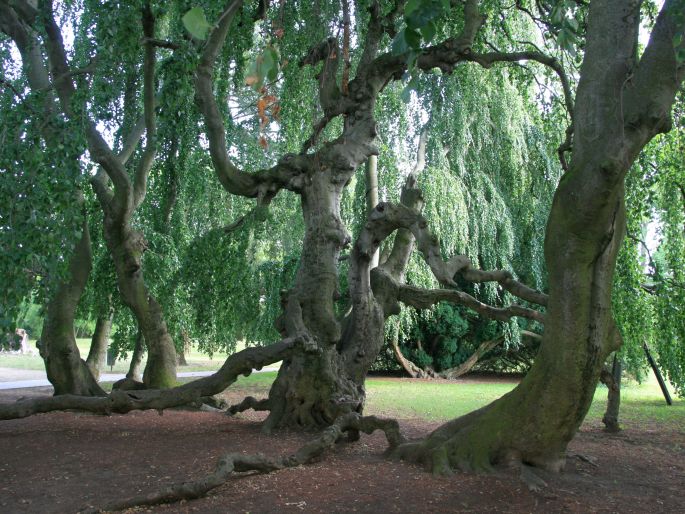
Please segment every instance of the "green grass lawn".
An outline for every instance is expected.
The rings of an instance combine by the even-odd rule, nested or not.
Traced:
[[[193,371],[209,371],[218,369],[223,363],[226,358],[226,354],[222,353],[215,353],[212,358],[193,349],[185,356],[189,366],[179,366],[178,372]],[[20,355],[0,353],[0,367],[5,367],[18,369],[37,370],[44,370],[44,364],[39,355]],[[127,373],[130,363],[130,352],[126,360],[118,360],[112,369],[108,365],[103,369],[103,373]],[[77,345],[82,358],[87,358],[91,340],[86,338],[77,339]],[[30,343],[31,348],[35,348],[35,340],[31,340]],[[146,355],[144,355],[143,362],[143,367],[146,360]]]
[[[515,382],[502,382],[470,381],[458,382],[389,380],[378,378],[367,379],[367,404],[364,413],[396,418],[420,418],[432,421],[445,421],[477,409],[498,398],[515,387]],[[685,400],[673,396],[674,403],[671,407],[666,404],[655,378],[650,373],[650,378],[641,384],[630,382],[623,385],[620,418],[620,423],[626,426],[655,423],[666,428],[685,432]],[[232,387],[246,395],[265,396],[271,383],[276,375],[275,371],[240,378]],[[586,419],[587,424],[599,424],[606,408],[607,388],[600,384],[596,391],[594,400]]]

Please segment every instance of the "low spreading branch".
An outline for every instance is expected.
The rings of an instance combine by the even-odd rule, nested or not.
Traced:
[[[479,301],[474,297],[465,292],[452,289],[427,289],[406,285],[400,285],[399,289],[398,300],[407,305],[420,309],[426,309],[437,303],[444,301],[464,306],[486,317],[500,321],[507,321],[513,317],[522,317],[536,321],[544,324],[544,314],[538,311],[517,305],[512,305],[505,307],[494,307]]]
[[[140,506],[149,506],[199,498],[228,481],[234,473],[254,471],[266,473],[305,464],[320,456],[342,438],[346,432],[362,432],[370,434],[377,430],[383,431],[389,444],[389,448],[394,449],[406,441],[401,433],[397,421],[370,416],[364,417],[355,412],[341,417],[317,437],[290,455],[272,458],[259,454],[247,455],[240,453],[229,453],[221,458],[213,472],[199,479],[169,486],[158,491],[112,502],[99,509],[89,508],[82,512],[105,512],[122,510]]]
[[[268,346],[255,348],[248,348],[228,357],[223,365],[215,374],[171,389],[159,390],[126,391],[116,390],[106,397],[87,397],[72,395],[62,395],[45,398],[21,400],[11,404],[0,405],[0,420],[23,418],[37,414],[63,410],[72,410],[107,415],[114,413],[125,413],[135,410],[161,410],[191,404],[202,404],[201,399],[221,392],[235,382],[240,375],[249,376],[253,370],[284,359],[296,351],[316,351],[311,341],[305,337],[295,337],[286,339]]]

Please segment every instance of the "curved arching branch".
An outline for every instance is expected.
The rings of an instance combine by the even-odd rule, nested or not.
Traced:
[[[355,252],[362,258],[369,258],[381,242],[394,231],[400,228],[408,229],[412,233],[423,256],[439,283],[444,286],[453,288],[457,287],[454,277],[459,273],[465,281],[480,282],[495,281],[512,294],[526,301],[544,306],[547,302],[547,295],[533,289],[514,279],[510,272],[503,270],[482,271],[473,268],[469,258],[463,255],[456,255],[447,260],[442,259],[439,241],[428,229],[428,222],[424,217],[404,204],[380,203],[370,216],[355,245]]]
[[[465,292],[452,289],[425,289],[407,285],[400,285],[398,291],[398,300],[417,309],[426,309],[437,303],[444,301],[464,306],[486,317],[500,321],[507,321],[513,317],[522,317],[536,321],[544,324],[544,314],[538,311],[517,305],[512,305],[505,307],[494,307],[479,301],[474,297]]]
[[[214,29],[210,32],[207,43],[202,52],[195,76],[195,93],[196,101],[203,116],[213,167],[218,179],[225,190],[229,193],[252,198],[256,197],[266,204],[283,188],[298,191],[304,178],[303,174],[312,167],[308,156],[297,156],[290,154],[283,156],[275,166],[267,170],[261,170],[255,173],[248,173],[235,166],[229,157],[224,124],[213,90],[213,67],[226,38],[233,19],[242,5],[242,0],[229,0]]]

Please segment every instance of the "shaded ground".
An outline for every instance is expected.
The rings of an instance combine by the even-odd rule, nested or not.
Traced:
[[[360,443],[339,445],[320,462],[267,475],[239,475],[201,501],[152,508],[152,512],[235,512],[242,513],[295,512],[604,512],[685,512],[685,499],[681,490],[685,481],[685,427],[665,429],[643,424],[613,436],[602,433],[598,425],[586,425],[569,449],[571,454],[582,454],[594,463],[570,457],[566,472],[559,475],[539,474],[550,485],[539,493],[531,493],[515,472],[505,471],[492,475],[456,474],[450,477],[434,477],[415,466],[384,460],[385,441],[382,435],[362,436]],[[103,417],[65,413],[56,413],[0,423],[0,512],[66,513],[182,480],[198,477],[214,468],[218,456],[225,452],[240,451],[273,454],[292,451],[308,439],[306,435],[286,432],[271,436],[261,434],[258,420],[264,416],[252,412],[232,418],[214,413],[167,411],[162,417],[153,411]],[[408,436],[420,436],[440,424],[413,419],[400,421],[403,429]],[[0,394],[2,402],[26,394],[26,390]],[[233,401],[244,392],[234,391]]]

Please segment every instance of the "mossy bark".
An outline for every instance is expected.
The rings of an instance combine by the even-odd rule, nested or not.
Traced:
[[[648,47],[638,65],[635,60],[639,20],[640,2],[609,1],[590,3],[587,39],[575,106],[573,152],[570,168],[562,178],[556,192],[546,231],[545,255],[549,278],[549,298],[542,344],[531,371],[516,389],[484,408],[445,424],[422,441],[398,447],[394,455],[422,462],[441,473],[457,469],[486,469],[495,463],[513,460],[555,470],[563,468],[566,448],[589,409],[603,364],[609,354],[617,349],[619,340],[611,311],[612,280],[617,252],[625,232],[624,185],[625,175],[643,147],[653,136],[670,128],[669,112],[683,74],[674,74],[676,63],[670,36],[674,21],[667,12],[672,6],[668,0],[657,21]]]

